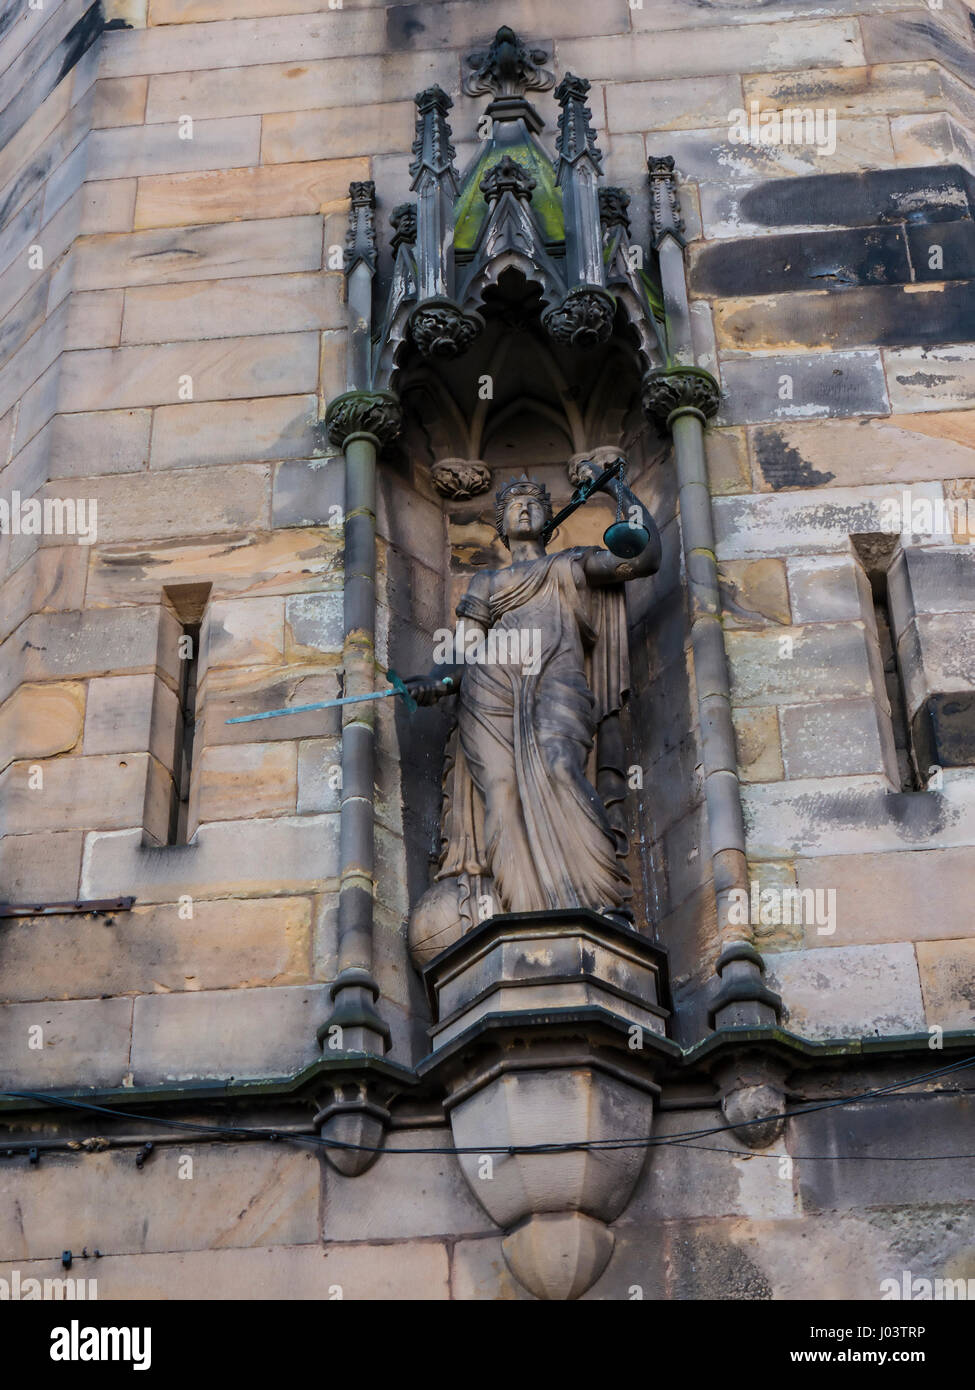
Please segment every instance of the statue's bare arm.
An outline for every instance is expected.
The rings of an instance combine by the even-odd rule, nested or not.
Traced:
[[[407,678],[406,685],[419,705],[431,705],[446,695],[456,694],[460,687],[465,667],[463,661],[441,664],[426,675]],[[490,594],[492,571],[476,571],[464,596],[478,605],[486,605]],[[487,626],[469,614],[458,619],[455,629],[454,651],[463,650],[463,635],[475,631],[486,636]]]
[[[586,581],[594,587],[609,585],[655,574],[660,566],[662,553],[659,532],[649,513],[644,511],[650,538],[647,544],[639,554],[631,559],[621,559],[606,549],[594,549],[585,556],[582,565]]]

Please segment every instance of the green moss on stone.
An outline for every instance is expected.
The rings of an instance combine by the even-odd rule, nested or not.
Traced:
[[[466,176],[454,206],[455,233],[454,244],[457,251],[469,251],[473,249],[487,214],[487,204],[479,185],[485,174],[506,156],[524,167],[536,183],[532,193],[531,208],[548,243],[564,241],[565,234],[561,192],[556,183],[554,171],[548,157],[531,141],[510,145],[488,143],[473,167]]]

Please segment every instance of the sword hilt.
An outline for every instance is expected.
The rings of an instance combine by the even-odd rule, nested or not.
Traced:
[[[418,707],[416,702],[402,678],[391,668],[386,671],[386,678],[398,695],[402,697],[409,712],[414,713]]]

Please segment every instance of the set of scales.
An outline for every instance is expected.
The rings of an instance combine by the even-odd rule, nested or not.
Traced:
[[[622,559],[631,559],[640,554],[650,542],[650,530],[633,516],[623,521],[623,507],[625,460],[618,458],[597,475],[584,479],[576,489],[566,506],[547,523],[539,539],[546,545],[560,524],[588,501],[597,491],[610,490],[617,496],[617,518],[605,531],[603,541],[608,551]],[[386,689],[324,701],[272,710],[228,719],[226,724],[240,724],[399,696],[411,714],[416,711],[417,705],[404,679],[391,668],[386,673],[386,679],[392,684]],[[446,675],[441,682],[449,690],[453,688],[453,679]]]

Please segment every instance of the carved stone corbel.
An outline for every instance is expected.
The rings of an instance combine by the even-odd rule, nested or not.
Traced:
[[[373,1086],[360,1076],[338,1074],[326,1088],[322,1088],[316,1097],[318,1106],[313,1122],[322,1138],[337,1143],[338,1147],[327,1147],[325,1157],[337,1171],[348,1177],[359,1176],[372,1166],[379,1155],[390,1118],[388,1107],[382,1103]],[[381,1092],[383,1099],[387,1099],[384,1087]]]
[[[647,1159],[661,1061],[680,1052],[666,1037],[666,966],[664,953],[644,937],[592,911],[577,909],[494,916],[441,952],[423,970],[434,1013],[432,1054],[420,1071],[439,1075],[446,1092],[445,1105],[464,1174],[475,1197],[505,1234],[502,1245],[505,1260],[521,1284],[541,1299],[576,1299],[596,1281],[608,1263],[616,1241],[609,1224],[624,1210]]]
[[[451,457],[436,461],[431,468],[431,478],[434,486],[441,495],[454,499],[465,499],[481,494],[489,488],[491,480],[491,470],[481,461]]]
[[[409,327],[416,346],[424,356],[448,360],[461,355],[467,350],[483,327],[483,319],[478,314],[466,314],[455,301],[442,297],[434,297],[426,300],[415,308],[409,319]]]
[[[613,297],[602,287],[588,285],[577,287],[569,291],[562,302],[543,315],[543,323],[547,331],[556,341],[578,349],[592,349],[607,341],[612,333],[616,305]]]
[[[555,83],[554,74],[542,66],[549,58],[542,48],[529,48],[509,26],[501,26],[497,31],[488,49],[469,53],[464,62],[472,70],[464,76],[463,89],[468,96],[491,94],[499,98],[517,97],[530,90],[541,91],[550,89]]]
[[[787,1101],[785,1081],[789,1068],[781,1059],[756,1049],[737,1049],[726,1055],[719,1055],[711,1067],[712,1077],[720,1089],[722,1113],[738,1139],[750,1149],[765,1149],[778,1140],[784,1132]]]

